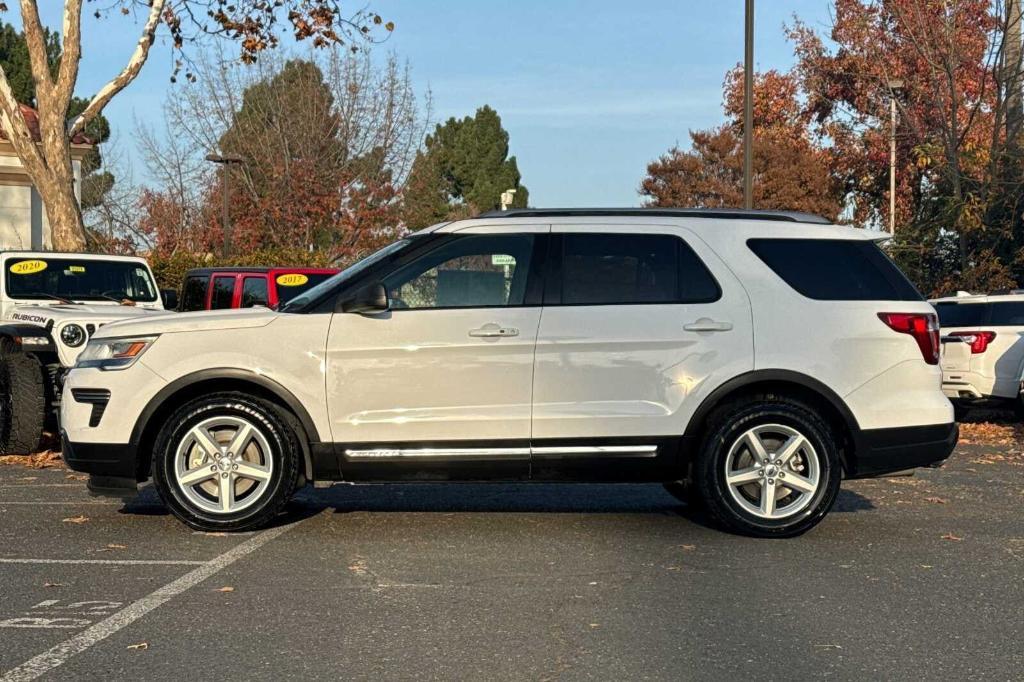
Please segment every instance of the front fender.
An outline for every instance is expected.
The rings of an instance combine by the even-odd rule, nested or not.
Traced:
[[[7,345],[8,352],[12,351],[19,352],[56,352],[56,345],[51,334],[52,322],[44,326],[22,323],[6,323],[0,324],[0,339],[5,339],[11,341]]]

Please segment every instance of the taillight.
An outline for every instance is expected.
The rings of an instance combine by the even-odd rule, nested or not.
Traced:
[[[937,316],[932,313],[879,313],[878,317],[888,326],[895,331],[911,335],[917,343],[926,363],[934,365],[939,363],[939,326]]]
[[[974,331],[966,332],[962,331],[960,332],[952,332],[948,335],[956,337],[961,339],[970,346],[972,354],[980,354],[985,352],[988,346],[996,337],[996,333],[992,331]]]

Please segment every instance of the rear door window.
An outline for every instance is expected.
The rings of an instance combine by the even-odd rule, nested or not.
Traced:
[[[834,300],[923,301],[923,297],[901,271],[874,242],[862,240],[759,238],[747,242],[752,251],[791,287],[806,297],[817,300]]]
[[[699,303],[717,300],[721,294],[718,285],[704,264],[685,242],[673,235],[564,233],[561,264],[561,304],[566,305],[619,305],[665,303]]]
[[[210,309],[223,309],[232,308],[233,302],[235,283],[235,275],[228,276],[215,276],[213,280]]]

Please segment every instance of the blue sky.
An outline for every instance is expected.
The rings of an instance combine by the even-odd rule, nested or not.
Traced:
[[[500,113],[534,206],[639,205],[637,189],[648,162],[677,143],[687,146],[689,129],[712,126],[721,121],[721,84],[725,72],[743,58],[743,0],[650,0],[642,3],[524,0],[514,3],[455,0],[440,3],[417,0],[370,0],[371,7],[398,27],[381,48],[409,60],[417,87],[433,91],[435,119],[467,115],[486,102]],[[158,117],[164,100],[175,86],[169,83],[171,50],[158,45],[136,82],[111,103],[106,111],[122,147],[131,152],[134,121]],[[86,17],[79,93],[91,94],[123,66],[138,37],[138,27],[122,16],[98,21]],[[830,0],[757,0],[756,57],[758,69],[790,67],[793,57],[781,28],[796,14],[814,27],[828,26]],[[58,2],[43,19],[51,26],[59,26]],[[14,3],[8,18],[18,21]],[[136,173],[145,170],[134,160]]]

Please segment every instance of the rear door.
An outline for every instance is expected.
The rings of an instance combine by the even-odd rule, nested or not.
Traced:
[[[664,226],[553,226],[551,268],[545,287],[545,304],[537,340],[533,410],[532,478],[613,479],[657,480],[675,464],[678,442],[697,403],[722,376],[735,376],[753,368],[750,304],[738,281],[708,247],[688,230]]]

